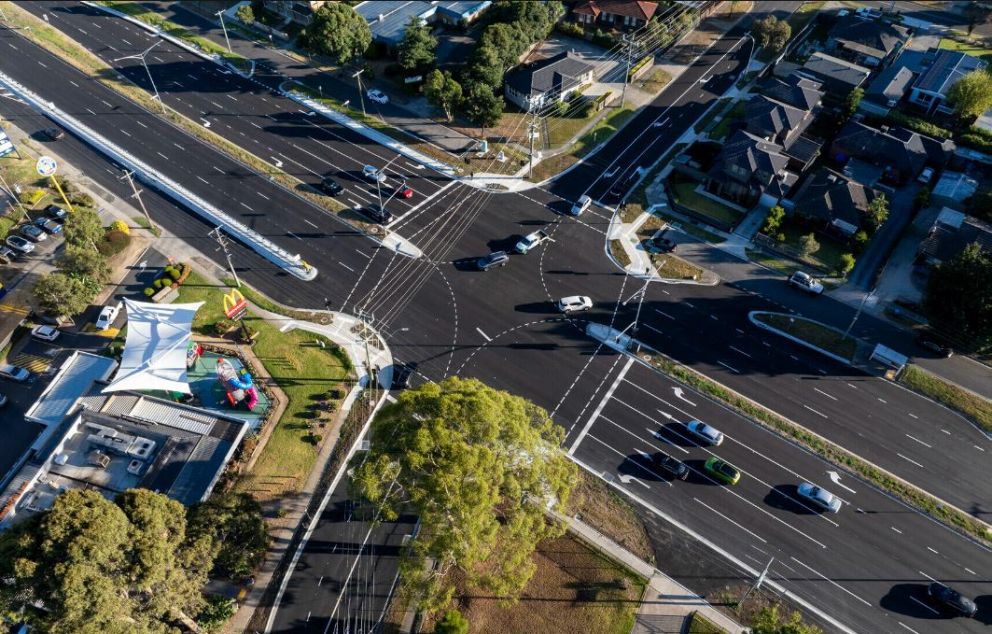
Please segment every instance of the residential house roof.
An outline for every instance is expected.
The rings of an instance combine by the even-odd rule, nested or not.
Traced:
[[[944,207],[938,216],[928,235],[921,244],[920,253],[939,262],[945,262],[952,259],[963,251],[969,244],[978,243],[981,249],[986,252],[992,252],[992,226],[978,219]]]
[[[812,118],[807,118],[808,112],[776,100],[765,95],[758,94],[751,97],[745,104],[745,118],[748,131],[759,136],[789,145],[793,139],[792,135],[798,129],[807,127]]]
[[[822,141],[813,139],[801,134],[783,151],[785,155],[797,161],[807,167],[817,156],[820,153],[823,143]]]
[[[453,16],[466,17],[477,14],[491,5],[493,0],[443,0],[439,2],[432,2],[428,0],[408,0],[401,2],[393,0],[365,0],[354,7],[355,11],[364,18],[369,25],[375,39],[393,46],[401,42],[410,19],[415,17],[424,22],[431,22],[439,11]]]
[[[962,203],[976,193],[979,184],[977,179],[965,173],[947,170],[942,173],[941,177],[933,188],[932,194],[933,198]]]
[[[658,7],[657,3],[644,0],[589,0],[573,8],[573,12],[591,15],[597,17],[601,13],[635,18],[646,22],[653,17]]]
[[[821,169],[816,171],[794,198],[796,212],[809,217],[817,218],[829,224],[839,221],[856,228],[860,226],[870,203],[878,195],[874,190],[829,169]]]
[[[543,94],[553,90],[558,91],[565,91],[579,85],[581,76],[593,70],[594,66],[569,52],[564,52],[558,55],[540,61],[532,65],[520,68],[508,74],[505,79],[506,84],[515,91],[526,95],[533,96]]]
[[[841,47],[859,54],[876,58],[882,59],[894,51],[904,42],[908,39],[909,31],[904,27],[876,20],[865,20],[852,14],[839,19],[835,27],[830,31],[829,38],[834,41]]]
[[[803,110],[811,110],[819,104],[823,96],[822,83],[793,73],[785,79],[773,78],[761,88],[760,93],[778,101]]]
[[[913,80],[914,74],[908,67],[901,65],[897,62],[881,71],[865,91],[865,98],[874,100],[886,105],[890,101],[898,101],[904,96]]]
[[[925,59],[930,58],[932,53],[932,60],[928,67],[923,70],[913,85],[914,89],[946,96],[947,92],[952,85],[965,75],[984,66],[982,60],[958,51],[943,49],[938,49],[934,51],[929,51]]]
[[[742,182],[755,182],[764,190],[775,185],[778,180],[777,175],[785,169],[789,160],[781,152],[782,146],[765,140],[744,130],[738,130],[724,145],[711,170],[710,175],[716,178],[727,178]],[[781,190],[772,193],[782,195]]]
[[[855,157],[896,170],[903,178],[911,178],[918,174],[928,159],[928,155],[920,134],[898,129],[894,135],[892,130],[882,130],[870,127],[859,122],[850,122],[839,132],[834,141],[834,147],[850,157]]]
[[[870,69],[864,67],[842,59],[831,56],[822,52],[814,52],[800,70],[813,74],[815,77],[825,81],[839,83],[848,85],[852,88],[859,86],[865,81],[870,74]]]
[[[889,129],[889,134],[902,141],[908,143],[913,142],[913,137],[917,137],[922,144],[928,162],[938,166],[942,166],[948,162],[952,156],[956,148],[956,144],[950,139],[942,140],[917,133],[902,127],[894,127]]]

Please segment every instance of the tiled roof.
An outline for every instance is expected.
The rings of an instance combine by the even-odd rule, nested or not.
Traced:
[[[781,146],[758,137],[743,130],[739,130],[725,143],[721,152],[715,163],[717,171],[721,171],[727,176],[739,180],[741,179],[726,168],[733,166],[738,166],[748,173],[752,179],[760,172],[770,174],[772,179],[788,165],[788,159],[781,154]],[[759,183],[764,187],[770,183]]]
[[[590,0],[574,7],[573,12],[597,16],[601,13],[635,18],[647,22],[653,17],[658,7],[657,3],[643,0]]]
[[[935,224],[921,246],[920,252],[941,262],[945,262],[952,259],[959,254],[970,244],[978,243],[983,251],[992,254],[992,226],[968,215],[958,229],[939,224]]]
[[[920,135],[900,128],[893,131],[884,131],[856,122],[850,122],[838,134],[833,143],[849,156],[861,158],[882,166],[889,166],[899,171],[902,176],[912,178],[919,172],[927,161],[928,156]]]
[[[784,80],[775,77],[760,89],[760,93],[781,102],[803,110],[811,110],[821,101],[823,94],[821,83],[808,78],[793,74]]]
[[[897,63],[881,71],[869,86],[865,93],[866,98],[877,97],[884,102],[901,99],[909,88],[914,76],[913,72],[908,68]]]
[[[855,227],[859,227],[870,202],[876,195],[874,191],[853,180],[827,169],[822,169],[817,171],[795,198],[795,211],[805,216],[818,218],[827,223],[840,220]]]
[[[957,51],[942,49],[937,52],[935,57],[929,67],[924,69],[912,87],[931,93],[937,93],[945,96],[950,87],[965,75],[984,66],[983,62],[979,59]]]
[[[594,66],[569,53],[565,52],[532,65],[518,69],[508,74],[505,79],[506,84],[520,93],[532,96],[542,94],[554,89],[563,91],[576,86],[579,82],[578,77],[593,70]]]
[[[831,56],[821,52],[814,52],[801,69],[820,79],[838,82],[849,85],[853,88],[862,84],[871,72],[869,69],[836,57]]]
[[[745,105],[745,117],[748,131],[761,136],[769,134],[776,138],[780,135],[787,136],[794,130],[801,126],[807,113],[797,108],[780,102],[767,96],[758,94],[752,97]]]
[[[852,15],[839,19],[837,24],[831,31],[829,37],[845,48],[859,53],[881,59],[898,48],[902,43],[908,39],[908,31],[905,27],[889,24],[885,22],[865,20]]]

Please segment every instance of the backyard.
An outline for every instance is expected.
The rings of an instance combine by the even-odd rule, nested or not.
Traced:
[[[939,48],[959,51],[968,55],[980,58],[987,63],[992,62],[992,49],[979,40],[967,42],[952,38],[944,38],[939,41]]]
[[[743,217],[742,212],[736,210],[696,191],[700,183],[697,181],[677,172],[673,172],[668,181],[669,190],[675,203],[693,211],[703,217],[712,220],[715,225],[722,227],[733,226]]]

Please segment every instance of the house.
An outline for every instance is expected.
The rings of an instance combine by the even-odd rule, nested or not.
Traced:
[[[392,49],[398,46],[404,37],[406,27],[413,17],[425,24],[441,24],[454,25],[472,23],[493,4],[491,0],[413,0],[401,2],[390,0],[367,0],[358,4],[353,9],[369,23],[374,41]]]
[[[751,134],[782,146],[781,153],[790,159],[788,167],[792,172],[803,172],[818,155],[822,144],[802,135],[814,119],[815,113],[813,109],[801,109],[779,101],[764,94],[754,94],[745,105],[745,129]]]
[[[924,57],[924,68],[912,85],[908,100],[928,114],[939,112],[946,115],[954,110],[945,103],[949,89],[960,79],[970,72],[983,68],[984,64],[980,59],[957,51],[944,49],[931,49]]]
[[[909,30],[901,26],[878,20],[868,20],[856,15],[848,15],[839,18],[836,24],[829,32],[826,49],[833,55],[859,65],[874,68],[885,66],[896,57],[909,38]]]
[[[586,0],[573,7],[572,16],[575,21],[586,26],[598,26],[606,28],[616,28],[628,30],[638,29],[646,25],[655,14],[658,8],[658,3],[642,0]]]
[[[823,88],[828,92],[836,96],[845,97],[854,89],[865,84],[871,72],[868,68],[856,64],[821,52],[814,52],[804,65],[795,72],[802,76],[821,82]]]
[[[821,83],[809,78],[794,73],[783,79],[773,77],[761,87],[760,93],[775,100],[802,110],[812,111],[821,104],[824,94]]]
[[[836,136],[830,150],[830,156],[837,164],[843,164],[853,157],[882,168],[884,179],[894,183],[903,183],[916,177],[930,159],[921,135],[904,129],[874,128],[859,122],[849,122]]]
[[[845,238],[852,236],[860,229],[864,218],[870,204],[879,193],[850,178],[831,170],[824,168],[816,171],[799,190],[793,199],[793,213],[818,220],[823,223],[824,230]]]
[[[921,243],[917,253],[918,260],[928,265],[933,266],[951,260],[962,252],[969,245],[977,243],[984,252],[992,254],[992,225],[958,211],[944,207],[939,213],[927,236]]]
[[[758,203],[771,207],[785,195],[799,177],[786,169],[790,160],[782,152],[781,146],[743,130],[738,130],[723,146],[707,176],[705,187],[706,191],[739,205],[750,207]]]
[[[572,94],[593,82],[594,66],[568,51],[530,65],[518,68],[505,76],[505,96],[525,111],[530,112],[567,100]]]
[[[977,192],[979,184],[975,178],[965,173],[948,170],[944,172],[933,187],[931,195],[931,204],[961,209],[967,200]]]
[[[897,62],[881,71],[869,85],[864,94],[860,107],[861,109],[874,114],[885,115],[903,99],[909,90],[915,76],[911,69],[901,64]]]
[[[305,26],[309,25],[314,13],[326,3],[326,0],[264,0],[262,4],[264,9],[282,18],[286,21]]]

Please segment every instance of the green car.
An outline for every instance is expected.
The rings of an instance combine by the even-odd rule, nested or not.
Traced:
[[[733,485],[737,484],[740,479],[741,475],[740,471],[735,467],[729,463],[715,456],[711,456],[705,463],[704,468],[710,475],[724,484]]]

